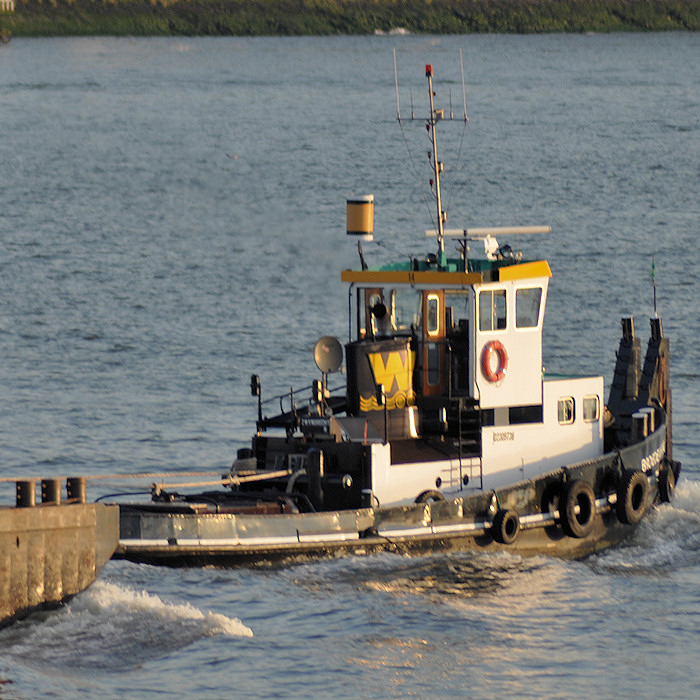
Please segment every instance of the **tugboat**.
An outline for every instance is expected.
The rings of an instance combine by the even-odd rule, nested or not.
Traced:
[[[231,470],[221,477],[221,489],[188,495],[153,484],[151,503],[120,504],[120,542],[116,556],[139,562],[170,565],[253,563],[342,552],[482,550],[579,558],[615,544],[630,534],[653,504],[671,500],[681,465],[672,458],[668,341],[656,314],[650,321],[650,335],[644,359],[632,318],[624,318],[616,365],[606,404],[603,377],[547,375],[542,368],[542,329],[551,270],[546,260],[528,260],[497,239],[550,231],[544,226],[447,230],[442,209],[436,127],[444,112],[434,109],[433,68],[426,65],[430,110],[427,126],[432,143],[431,166],[437,213],[437,252],[386,265],[368,267],[359,241],[360,269],[342,271],[341,280],[349,286],[348,342],[325,335],[313,351],[322,378],[311,385],[310,397],[295,391],[278,398],[279,414],[267,416],[258,375],[251,377],[251,389],[258,402],[257,429],[250,448],[240,450]],[[373,197],[369,195],[347,200],[348,233],[361,239],[373,236]],[[344,360],[348,380],[340,396],[328,388],[328,376],[340,370]],[[446,256],[445,239],[457,237],[459,257]],[[473,255],[470,244],[483,246],[483,255]]]

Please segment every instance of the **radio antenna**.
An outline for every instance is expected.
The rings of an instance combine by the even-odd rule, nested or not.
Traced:
[[[430,117],[428,121],[428,128],[432,142],[432,160],[437,211],[438,258],[439,265],[444,266],[446,262],[445,258],[444,239],[444,222],[446,217],[442,209],[440,179],[440,173],[442,169],[442,164],[439,160],[438,156],[437,145],[436,124],[438,120],[442,115],[442,110],[436,111],[434,107],[433,74],[433,70],[432,65],[427,64],[425,69],[428,82],[428,86],[430,110]]]
[[[462,84],[463,93],[463,97],[464,119],[465,123],[469,121],[467,110],[465,81],[463,59],[463,52],[460,47],[460,61]]]
[[[399,122],[401,122],[401,118],[399,98],[398,77],[397,70],[397,66],[396,49],[394,46],[393,51],[394,66],[395,84],[396,95],[397,109],[397,118]]]

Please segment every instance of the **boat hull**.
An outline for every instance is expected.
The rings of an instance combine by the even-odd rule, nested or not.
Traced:
[[[175,566],[256,564],[299,558],[392,551],[399,553],[415,553],[464,550],[506,551],[523,555],[542,554],[566,558],[580,558],[618,543],[632,532],[636,523],[657,502],[670,498],[668,482],[675,484],[681,466],[665,458],[666,424],[642,441],[588,462],[573,465],[493,491],[468,494],[453,500],[422,503],[403,507],[340,510],[312,513],[268,514],[261,515],[214,512],[203,504],[157,504],[120,506],[120,543],[114,556],[137,562]],[[628,488],[626,475],[633,475],[643,501],[635,503],[630,517],[621,509],[622,488]],[[565,503],[574,483],[586,484],[579,487],[568,510]]]

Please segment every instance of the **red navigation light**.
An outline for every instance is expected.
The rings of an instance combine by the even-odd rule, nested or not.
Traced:
[[[430,64],[426,64],[425,68],[426,72],[426,76],[432,76],[433,72],[432,71],[432,65]]]

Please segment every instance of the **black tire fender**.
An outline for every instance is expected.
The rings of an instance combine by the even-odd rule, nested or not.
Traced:
[[[667,464],[664,469],[659,473],[658,486],[659,497],[661,501],[667,503],[671,501],[675,492],[676,480],[675,475],[670,464]]]
[[[441,501],[445,501],[445,498],[441,492],[436,490],[426,490],[421,493],[416,497],[415,502],[417,504],[426,503],[430,501],[436,502]]]
[[[562,488],[559,500],[559,508],[560,524],[566,535],[575,538],[584,538],[592,532],[595,522],[596,509],[595,504],[595,496],[592,488],[587,482],[578,480],[565,483]],[[578,513],[575,511],[578,506]]]
[[[515,511],[508,509],[499,509],[494,517],[491,532],[493,539],[500,543],[508,545],[512,544],[518,538],[520,531],[520,523],[518,515]]]
[[[626,471],[621,478],[617,488],[617,503],[616,508],[618,519],[625,524],[635,525],[641,520],[646,510],[649,487],[646,475],[640,470]]]

